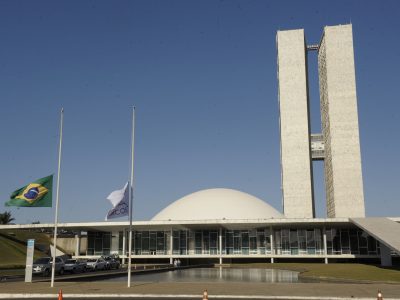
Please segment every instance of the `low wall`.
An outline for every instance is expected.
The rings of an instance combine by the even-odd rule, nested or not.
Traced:
[[[75,255],[76,243],[76,238],[74,237],[57,237],[57,248],[58,248],[64,252],[69,255]],[[82,255],[86,255],[87,247],[87,238],[87,236],[80,237],[80,245],[79,254]],[[53,238],[51,238],[51,242],[53,243]]]

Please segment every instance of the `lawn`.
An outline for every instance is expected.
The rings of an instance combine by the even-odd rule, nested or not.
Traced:
[[[307,278],[307,277],[311,278],[316,277],[323,279],[335,279],[371,281],[400,282],[400,268],[384,268],[374,265],[347,263],[317,264],[319,263],[276,263],[272,264],[262,263],[255,263],[253,264],[246,264],[230,265],[234,267],[252,267],[256,268],[258,267],[262,268],[279,269],[291,270],[301,272],[301,276]]]
[[[24,242],[25,244],[28,239],[35,239],[35,244],[49,244],[50,242],[50,238],[46,234],[39,232],[32,231],[26,230],[6,230],[8,231],[3,230],[1,233],[17,239]]]
[[[21,242],[17,242],[0,235],[0,269],[24,268],[26,260],[26,243],[27,239],[34,238],[36,243],[50,243],[48,238],[45,234],[34,232],[22,231],[2,232],[2,233],[20,241]],[[45,256],[46,254],[40,251],[35,250],[34,254],[34,258]]]

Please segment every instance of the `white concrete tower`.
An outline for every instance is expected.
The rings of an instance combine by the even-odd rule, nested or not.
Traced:
[[[313,218],[314,214],[311,158],[308,92],[307,61],[306,45],[305,41],[304,30],[300,30],[278,31],[277,36],[278,62],[279,100],[280,116],[281,154],[281,167],[282,185],[283,207],[284,213],[287,218]]]
[[[325,147],[325,180],[327,203],[327,217],[365,217],[360,147],[356,90],[352,25],[325,26],[318,54],[319,76],[321,108],[322,130]]]

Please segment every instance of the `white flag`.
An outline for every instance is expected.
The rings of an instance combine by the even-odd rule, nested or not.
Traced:
[[[123,189],[114,191],[106,198],[112,203],[113,207],[108,213],[105,219],[106,220],[110,219],[117,218],[129,215],[129,196],[128,183],[126,183]]]

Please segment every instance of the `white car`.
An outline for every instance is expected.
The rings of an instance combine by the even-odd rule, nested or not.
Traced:
[[[86,266],[88,270],[94,270],[92,271],[99,270],[105,270],[106,268],[106,264],[105,260],[101,258],[96,258],[98,259],[88,259],[86,262]]]

